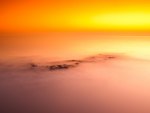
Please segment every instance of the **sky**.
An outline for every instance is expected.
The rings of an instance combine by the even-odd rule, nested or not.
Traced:
[[[139,56],[148,57],[149,53],[148,51],[150,47],[148,43],[149,42],[150,20],[150,9],[148,0],[104,0],[58,0],[20,0],[0,0],[0,12],[1,16],[0,21],[0,45],[1,57],[18,56],[30,56],[34,55],[55,56],[76,56],[86,54],[91,54],[101,52],[118,52],[137,55]]]
[[[22,32],[26,31],[30,32],[37,31],[148,31],[150,28],[150,17],[149,15],[150,11],[149,4],[150,2],[147,0],[105,0],[106,1],[98,0],[49,0],[41,0],[43,1],[37,0],[24,0],[20,1],[16,0],[2,0],[1,3],[1,25],[0,29],[4,32],[18,32],[18,31]]]

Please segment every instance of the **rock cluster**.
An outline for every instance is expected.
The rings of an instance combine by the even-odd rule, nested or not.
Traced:
[[[109,55],[104,55],[101,54],[97,55],[89,57],[79,60],[69,60],[54,62],[50,62],[49,64],[43,65],[38,65],[34,63],[31,63],[30,66],[32,69],[40,68],[41,67],[45,69],[50,71],[63,70],[72,68],[76,67],[82,63],[91,62],[108,61],[107,60],[115,59],[116,57],[117,56]]]

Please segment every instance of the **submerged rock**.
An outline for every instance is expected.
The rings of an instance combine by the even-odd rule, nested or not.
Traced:
[[[97,55],[88,57],[81,59],[77,59],[77,60],[75,59],[71,60],[67,60],[55,62],[51,62],[48,64],[42,64],[40,65],[39,63],[39,65],[35,63],[30,63],[30,68],[32,69],[36,69],[34,68],[39,69],[41,68],[42,70],[43,68],[50,71],[63,70],[73,68],[78,66],[83,63],[99,62],[106,61],[117,58],[117,56],[113,55],[109,54],[111,55],[103,54],[99,54]]]

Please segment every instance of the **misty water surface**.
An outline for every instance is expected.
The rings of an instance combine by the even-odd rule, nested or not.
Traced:
[[[29,68],[28,62],[24,61],[19,62],[15,61],[11,63],[1,62],[0,73],[0,112],[3,113],[149,113],[150,109],[149,104],[150,106],[150,61],[131,58],[117,58],[112,60],[102,61],[87,62],[83,63],[76,67],[62,70],[51,71],[47,70],[39,69],[33,69]]]

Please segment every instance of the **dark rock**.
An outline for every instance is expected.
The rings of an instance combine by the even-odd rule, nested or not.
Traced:
[[[35,68],[39,66],[33,63],[32,63],[29,65],[33,68]]]
[[[116,57],[112,56],[108,56],[109,59],[114,59]]]

